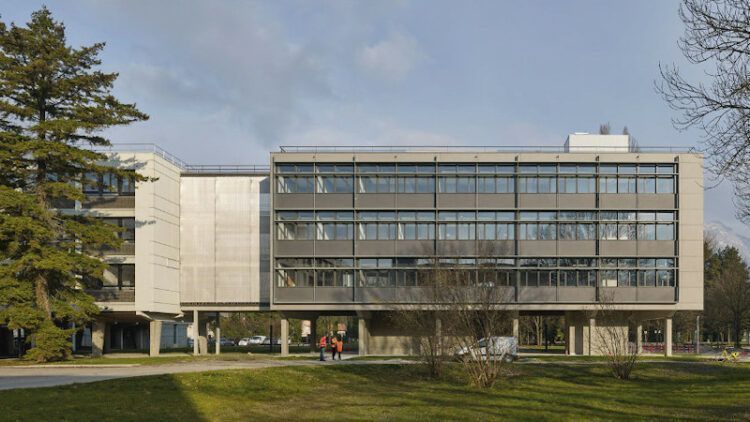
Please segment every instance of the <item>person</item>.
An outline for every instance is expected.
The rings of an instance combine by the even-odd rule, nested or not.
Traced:
[[[331,332],[331,346],[332,356],[332,360],[335,360],[336,354],[338,349],[337,342],[338,344],[338,339]]]
[[[325,351],[327,344],[327,338],[325,334],[320,338],[319,343],[320,357],[320,361],[325,361]]]
[[[343,349],[343,339],[338,339],[336,344],[338,355],[339,360],[341,360],[341,356]]]

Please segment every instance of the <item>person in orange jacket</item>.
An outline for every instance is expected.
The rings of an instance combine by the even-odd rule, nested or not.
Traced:
[[[338,339],[336,343],[337,353],[338,351],[338,356],[339,360],[341,360],[341,356],[343,349],[343,339]]]
[[[320,361],[325,361],[325,351],[327,344],[327,338],[325,334],[320,338],[319,343],[320,357]]]
[[[331,340],[330,342],[331,344],[332,360],[335,360],[336,354],[338,350],[338,340],[336,336],[331,333]]]

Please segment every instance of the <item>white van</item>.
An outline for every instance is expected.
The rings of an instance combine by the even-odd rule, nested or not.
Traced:
[[[491,357],[501,358],[506,362],[511,362],[518,359],[518,343],[515,337],[498,337],[493,336],[488,339],[483,338],[478,341],[479,350],[470,350],[466,347],[459,349],[456,353],[457,356],[462,357],[469,355],[475,358],[480,356],[485,357],[489,351]]]

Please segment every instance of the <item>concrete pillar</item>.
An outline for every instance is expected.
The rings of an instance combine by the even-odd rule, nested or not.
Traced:
[[[311,351],[313,352],[317,351],[317,344],[318,340],[317,335],[317,317],[316,317],[310,320],[310,333],[308,341],[309,341]]]
[[[149,356],[158,356],[160,351],[162,326],[162,321],[154,321],[149,322]]]
[[[193,352],[194,356],[198,356],[200,352],[199,341],[199,311],[195,310],[193,312],[192,336],[193,338]]]
[[[204,323],[200,324],[199,329],[200,330],[199,335],[201,343],[200,346],[200,354],[207,355],[209,350],[208,347],[208,334],[210,330],[210,321],[206,320]]]
[[[588,328],[588,342],[587,346],[588,355],[592,355],[599,354],[596,344],[597,343],[596,334],[596,322],[595,318],[590,318]]]
[[[518,317],[514,317],[512,321],[512,334],[518,341],[520,347],[519,330],[519,319]]]
[[[664,353],[666,357],[672,356],[672,317],[668,318],[665,318],[664,331]]]
[[[281,356],[289,356],[289,320],[286,318],[281,318],[280,323],[281,334],[280,338],[281,344]]]
[[[92,329],[91,333],[92,339],[92,357],[98,358],[103,356],[105,341],[106,323],[101,321],[94,321],[92,324]]]
[[[639,354],[643,353],[643,340],[642,342],[643,334],[643,326],[642,321],[638,320],[636,327],[636,341],[637,353],[640,353]]]
[[[220,355],[221,351],[221,333],[220,320],[220,316],[217,312],[215,331],[215,353],[216,355]]]
[[[567,328],[567,343],[568,355],[572,356],[576,355],[576,329],[575,325],[572,321],[566,320]]]
[[[359,339],[358,354],[361,356],[365,356],[368,354],[369,332],[367,320],[363,318],[359,318]]]

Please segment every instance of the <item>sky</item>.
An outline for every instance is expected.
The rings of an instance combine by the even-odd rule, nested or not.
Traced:
[[[136,103],[151,119],[107,131],[112,141],[154,143],[191,164],[267,164],[269,152],[283,145],[562,145],[570,132],[596,132],[601,123],[609,122],[616,134],[626,125],[642,146],[700,146],[701,134],[696,131],[678,132],[671,124],[674,113],[655,91],[660,64],[678,64],[691,78],[702,78],[702,70],[689,66],[676,45],[684,29],[677,15],[677,0],[611,2],[595,1],[419,1],[397,0],[369,1],[202,1],[88,0],[64,1],[4,0],[0,5],[1,20],[23,25],[43,3],[66,25],[68,41],[73,47],[104,41],[103,70],[120,72],[114,91],[121,101]],[[732,194],[729,184],[707,179],[705,222],[719,221],[741,234],[750,235],[750,230],[735,219]]]

